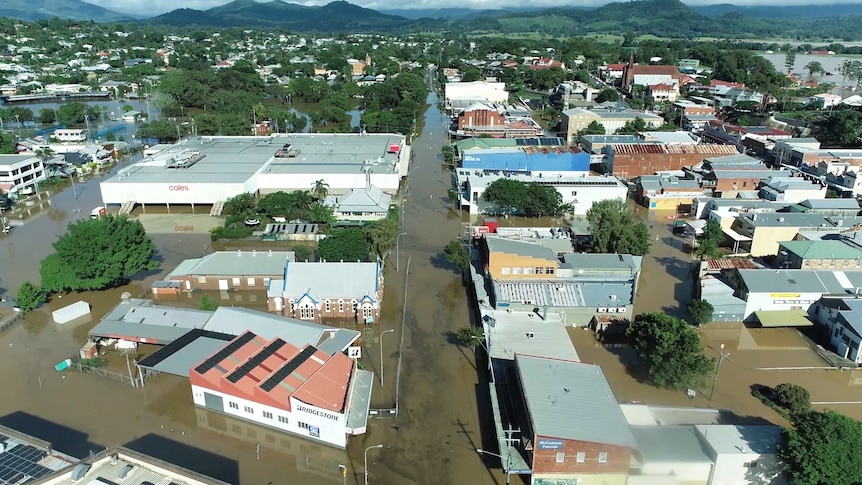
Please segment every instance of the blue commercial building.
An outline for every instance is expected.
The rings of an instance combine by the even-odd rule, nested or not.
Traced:
[[[461,160],[463,168],[495,171],[545,173],[564,173],[579,172],[588,173],[590,169],[590,154],[575,147],[555,147],[549,148],[519,147],[519,148],[488,150],[471,150],[464,153]]]

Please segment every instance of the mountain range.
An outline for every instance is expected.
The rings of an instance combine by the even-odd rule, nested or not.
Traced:
[[[635,0],[610,3],[600,7],[514,8],[502,10],[473,10],[460,8],[373,10],[339,0],[320,6],[307,6],[280,0],[261,2],[253,0],[237,0],[206,10],[182,8],[136,22],[177,27],[191,26],[280,28],[302,32],[439,31],[517,33],[540,33],[548,35],[579,35],[593,33],[621,34],[630,32],[667,37],[723,37],[788,38],[798,35],[855,40],[862,38],[862,31],[857,27],[862,20],[862,4],[784,6],[741,6],[726,4],[691,7],[678,0]],[[132,21],[130,16],[79,0],[4,0],[0,5],[0,16],[31,20],[54,17],[102,22]],[[782,20],[774,23],[763,19]]]

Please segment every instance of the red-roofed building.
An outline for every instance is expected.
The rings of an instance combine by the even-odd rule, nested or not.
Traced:
[[[608,81],[609,80],[622,79],[626,64],[622,63],[616,64],[608,64],[606,69],[600,69],[600,72],[604,80]]]
[[[713,88],[719,87],[732,88],[745,89],[745,84],[743,83],[730,82],[721,80],[714,79],[710,81],[710,87]]]
[[[648,86],[658,84],[679,84],[681,74],[676,66],[668,65],[643,65],[635,64],[633,54],[632,54],[629,61],[624,70],[622,84],[623,90],[630,92],[634,86]]]
[[[374,374],[358,369],[354,360],[339,352],[331,355],[311,345],[299,348],[279,338],[267,340],[251,332],[244,332],[189,371],[194,403],[198,406],[339,447],[346,447],[347,435],[364,434],[370,398],[370,387]]]
[[[662,102],[666,101],[673,102],[678,99],[679,95],[678,85],[660,83],[658,84],[650,85],[647,89],[647,94],[657,102]]]

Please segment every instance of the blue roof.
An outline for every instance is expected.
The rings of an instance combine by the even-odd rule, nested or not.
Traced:
[[[567,151],[549,150],[547,154],[540,151],[529,153],[522,148],[515,149],[489,150],[473,150],[463,155],[462,164],[463,168],[490,170],[523,171],[577,171],[588,172],[590,167],[590,156],[587,152],[579,151]]]

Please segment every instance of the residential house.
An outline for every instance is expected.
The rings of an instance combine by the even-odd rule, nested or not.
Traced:
[[[531,60],[528,67],[532,70],[545,69],[557,68],[561,69],[565,71],[566,67],[562,61],[558,61],[551,58],[545,57],[537,58]]]
[[[603,80],[612,82],[618,79],[622,79],[625,70],[626,64],[622,63],[613,63],[599,68],[599,73]]]
[[[163,282],[156,282],[151,290],[155,295],[175,294],[181,291],[208,290],[239,291],[251,290],[264,292],[268,287],[271,280],[283,278],[285,261],[294,261],[294,251],[238,251],[217,251],[202,257],[185,260],[166,276]]]
[[[330,194],[325,198],[323,205],[332,208],[336,219],[340,220],[363,221],[373,221],[382,219],[388,216],[389,211],[392,201],[392,197],[376,187],[370,185],[363,189],[353,189],[342,195]]]
[[[779,243],[779,253],[780,265],[785,268],[792,269],[833,270],[862,270],[862,247],[846,239],[838,240],[805,240],[783,241]]]
[[[284,265],[283,277],[278,280],[271,280],[268,289],[268,310],[301,320],[320,322],[324,319],[339,318],[370,324],[379,321],[384,286],[383,273],[380,262],[334,262],[330,261],[310,262],[297,262],[287,261]]]
[[[626,198],[628,189],[626,185],[614,177],[596,176],[572,176],[544,177],[523,173],[506,173],[500,170],[476,170],[460,168],[456,170],[456,181],[461,197],[461,202],[462,207],[466,206],[471,214],[492,214],[499,213],[502,209],[484,199],[483,195],[488,186],[495,181],[503,178],[526,183],[533,183],[553,187],[560,193],[564,204],[571,204],[573,214],[584,214],[598,201],[614,198]]]
[[[672,108],[676,114],[680,116],[689,115],[714,115],[715,111],[713,107],[709,105],[700,104],[684,99],[678,99],[672,103]]]
[[[862,294],[862,271],[786,269],[779,270],[760,269],[756,270],[738,270],[740,285],[739,292],[740,298],[746,301],[745,321],[764,320],[771,320],[770,312],[785,312],[774,315],[786,317],[787,326],[800,325],[811,325],[810,321],[803,321],[787,311],[802,312],[799,314],[814,315],[818,309],[816,305],[822,297],[845,297]]]
[[[526,442],[526,456],[531,475],[530,484],[543,485],[558,483],[562,480],[572,483],[599,483],[609,485],[626,485],[636,441],[600,367],[595,365],[571,361],[521,355],[516,355],[517,386],[526,416],[520,424],[520,434]],[[573,415],[589,419],[571,419]]]
[[[640,204],[653,210],[668,210],[689,212],[694,198],[703,195],[704,191],[697,180],[681,178],[675,176],[645,175],[637,178],[637,184],[635,190],[635,198]]]
[[[653,98],[654,102],[672,102],[677,100],[679,96],[679,84],[669,84],[660,83],[647,86],[647,95]]]
[[[681,118],[681,128],[695,132],[701,132],[711,123],[717,121],[715,114],[694,114],[684,113]]]
[[[748,252],[755,257],[778,255],[780,242],[793,240],[800,231],[814,231],[831,229],[835,226],[821,215],[810,213],[742,213],[737,216],[730,229],[724,232],[730,237],[748,247]]]

